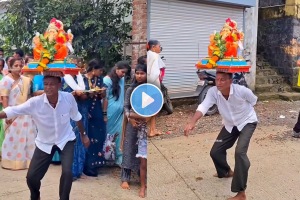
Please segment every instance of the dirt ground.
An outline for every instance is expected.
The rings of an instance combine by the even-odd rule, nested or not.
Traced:
[[[289,102],[285,101],[277,101],[267,101],[259,102],[255,107],[256,112],[259,120],[259,127],[274,125],[283,126],[283,125],[288,126],[292,128],[297,120],[298,113],[300,110],[300,101]],[[176,107],[174,113],[170,115],[166,115],[166,112],[161,112],[161,113],[157,120],[157,126],[160,131],[162,131],[163,135],[152,139],[156,140],[177,137],[183,135],[183,131],[187,121],[193,114],[197,108],[197,103],[192,105],[185,105]],[[193,134],[209,133],[210,132],[220,131],[222,126],[221,122],[221,118],[219,114],[216,114],[211,116],[206,116],[199,120],[195,129],[192,133]]]

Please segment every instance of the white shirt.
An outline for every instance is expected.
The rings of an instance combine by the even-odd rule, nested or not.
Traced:
[[[226,100],[220,91],[215,86],[209,89],[205,98],[203,102],[198,106],[197,111],[200,111],[204,116],[209,108],[215,104],[217,105],[219,112],[223,119],[222,123],[223,123],[227,131],[231,133],[234,126],[236,126],[239,131],[243,129],[246,124],[256,122],[258,121],[255,111],[253,107],[257,103],[257,98],[250,89],[240,85],[236,84],[231,84],[228,100]]]
[[[31,115],[37,127],[38,133],[35,142],[38,148],[46,153],[50,154],[53,146],[56,145],[62,150],[68,141],[71,141],[76,139],[75,133],[73,132],[72,127],[70,123],[70,118],[75,121],[79,121],[82,117],[78,110],[77,104],[72,94],[65,92],[59,92],[58,101],[55,109],[50,105],[48,100],[45,94],[31,98],[23,104],[16,106],[8,107],[3,110],[6,114],[8,119],[10,119],[20,115]]]

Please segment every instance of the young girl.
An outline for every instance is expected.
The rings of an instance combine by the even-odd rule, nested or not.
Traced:
[[[147,119],[138,115],[131,110],[130,99],[131,94],[134,89],[139,85],[147,82],[147,66],[145,65],[137,64],[135,71],[135,78],[133,83],[126,91],[124,107],[125,115],[127,117],[128,123],[125,123],[126,129],[123,139],[124,139],[123,146],[122,178],[122,185],[121,185],[123,189],[129,189],[129,183],[132,170],[140,170],[140,176],[141,186],[139,196],[143,198],[145,197],[146,185],[147,163]]]

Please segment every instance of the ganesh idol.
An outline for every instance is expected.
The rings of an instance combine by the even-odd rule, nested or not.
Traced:
[[[50,23],[43,36],[38,33],[36,33],[36,35],[33,39],[33,52],[34,60],[42,62],[40,63],[42,68],[46,67],[43,65],[47,65],[50,61],[55,61],[64,60],[68,55],[68,51],[73,52],[72,44],[73,36],[73,35],[69,29],[66,33],[64,30],[64,26],[63,23],[59,20],[58,20],[54,18],[50,21]],[[43,41],[47,41],[47,42],[50,46],[51,47],[44,48]]]

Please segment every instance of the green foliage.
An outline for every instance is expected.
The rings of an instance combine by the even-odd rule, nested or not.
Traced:
[[[31,53],[32,47],[32,39],[36,32],[44,33],[51,19],[56,18],[64,23],[64,31],[71,29],[74,36],[73,45],[76,55],[81,56],[87,59],[94,58],[101,59],[105,61],[106,66],[111,66],[122,58],[122,53],[123,43],[131,38],[129,34],[131,30],[131,26],[130,22],[125,22],[123,19],[131,14],[132,4],[131,0],[66,0],[62,1],[54,0],[10,0],[5,7],[7,11],[0,20],[0,35],[2,36],[0,44],[4,49],[8,51],[13,47],[21,47],[26,52]]]

